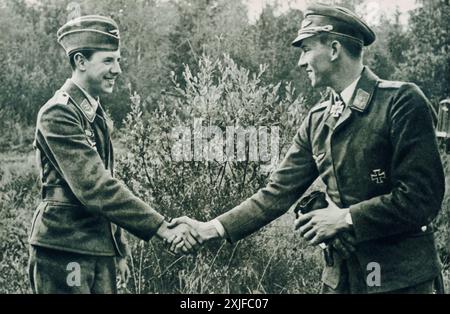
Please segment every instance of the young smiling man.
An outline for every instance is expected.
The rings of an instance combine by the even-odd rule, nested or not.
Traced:
[[[219,237],[225,237],[233,242],[245,237],[282,215],[302,196],[319,175],[323,181],[328,195],[328,206],[300,216],[295,222],[295,227],[312,246],[327,240],[331,241],[330,251],[335,252],[333,262],[326,261],[322,279],[324,293],[432,293],[434,280],[439,277],[441,268],[430,224],[440,209],[444,193],[444,174],[434,132],[435,113],[421,90],[412,83],[381,80],[368,68],[363,65],[362,49],[375,41],[375,34],[357,15],[342,7],[316,4],[309,7],[293,45],[301,49],[299,64],[307,73],[313,87],[328,87],[332,89],[329,99],[313,107],[301,125],[285,158],[271,176],[268,185],[233,209],[208,222],[199,222],[186,217],[175,219],[171,224],[188,223],[196,229],[199,242]],[[174,245],[175,250],[183,249],[181,245]],[[378,273],[372,273],[374,264]]]
[[[58,30],[58,41],[67,53],[72,69],[72,76],[39,111],[35,137],[35,144],[38,163],[41,170],[42,200],[35,212],[32,223],[29,242],[30,247],[29,273],[32,290],[36,293],[113,293],[117,292],[115,263],[117,258],[122,281],[126,282],[129,272],[126,262],[129,251],[122,228],[145,241],[156,235],[165,240],[178,236],[189,247],[196,244],[186,225],[177,230],[169,230],[163,216],[130,192],[125,185],[113,177],[113,154],[111,138],[112,124],[100,103],[100,96],[112,93],[116,79],[121,72],[120,63],[119,31],[116,23],[111,19],[103,16],[91,15],[71,20]]]

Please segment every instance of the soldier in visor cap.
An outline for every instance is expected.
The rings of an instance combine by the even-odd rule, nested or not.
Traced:
[[[29,240],[30,244],[29,276],[33,293],[116,293],[116,261],[120,272],[122,282],[126,282],[129,272],[126,262],[129,251],[122,228],[139,238],[147,241],[154,235],[165,240],[185,241],[188,248],[196,245],[196,241],[189,233],[186,224],[177,230],[168,229],[164,216],[131,193],[122,182],[113,177],[114,161],[111,138],[113,125],[99,100],[102,95],[112,93],[117,78],[120,73],[120,36],[117,24],[111,18],[95,15],[88,15],[69,21],[57,31],[57,39],[68,55],[72,69],[72,76],[39,111],[34,143],[41,172],[42,200],[34,213]]]
[[[185,222],[196,228],[198,241],[224,237],[234,242],[249,235],[283,214],[305,193],[313,182],[320,176],[326,186],[328,206],[299,216],[294,225],[312,246],[326,241],[330,244],[334,261],[326,264],[322,277],[324,293],[433,293],[433,281],[439,277],[441,268],[430,223],[434,220],[441,207],[444,193],[444,174],[434,132],[436,113],[420,89],[413,83],[382,80],[363,64],[363,47],[375,42],[375,34],[361,19],[347,8],[318,4],[307,7],[301,27],[292,45],[301,49],[299,66],[306,71],[313,87],[330,87],[330,96],[312,108],[300,127],[286,156],[271,176],[268,185],[234,208],[209,222],[201,222],[185,217],[174,219],[170,226]]]

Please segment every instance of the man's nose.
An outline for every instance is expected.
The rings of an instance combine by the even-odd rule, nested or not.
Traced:
[[[111,69],[111,73],[118,75],[122,73],[121,66],[120,68],[120,63],[118,62],[114,62],[114,64],[112,68]]]
[[[304,57],[304,53],[302,52],[299,59],[298,64],[298,66],[303,67],[307,66],[306,61]]]

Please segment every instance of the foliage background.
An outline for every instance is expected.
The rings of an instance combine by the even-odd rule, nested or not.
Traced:
[[[302,12],[294,9],[280,11],[277,4],[267,6],[255,21],[249,22],[244,0],[161,1],[151,0],[111,0],[79,1],[83,14],[96,13],[110,15],[119,23],[122,39],[122,74],[112,95],[103,100],[116,124],[114,139],[117,149],[117,174],[138,195],[168,216],[188,215],[201,219],[208,219],[236,205],[265,184],[268,175],[261,164],[253,162],[208,163],[204,162],[174,162],[169,158],[172,141],[170,130],[175,126],[191,126],[194,118],[203,118],[204,125],[279,126],[282,156],[309,107],[320,99],[322,91],[313,91],[304,73],[297,68],[298,51],[289,46],[302,20]],[[55,32],[67,19],[69,1],[45,0],[0,0],[0,83],[0,293],[28,293],[27,272],[27,234],[32,214],[39,200],[38,172],[35,166],[32,148],[35,118],[40,106],[62,85],[70,73],[70,67],[62,50],[56,43]],[[156,239],[146,243],[133,239],[132,279],[121,293],[314,293],[320,290],[321,257],[319,250],[307,246],[292,230],[292,214],[288,213],[259,232],[233,245],[223,242],[210,243],[195,256],[182,257],[170,255]],[[378,37],[377,42],[365,51],[365,61],[381,78],[412,81],[419,85],[434,104],[449,96],[449,40],[450,10],[448,0],[418,1],[416,8],[408,13],[408,24],[400,23],[400,11],[392,17],[380,16],[379,23],[373,25]],[[439,252],[443,262],[447,290],[450,282],[450,218],[449,195],[447,191],[441,214],[436,221]],[[360,0],[335,1],[366,15],[368,1]],[[448,157],[443,153],[442,158],[448,171]]]

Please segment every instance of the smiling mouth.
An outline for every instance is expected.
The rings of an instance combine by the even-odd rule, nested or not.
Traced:
[[[115,78],[105,78],[105,80],[111,84],[114,84],[115,82]]]

